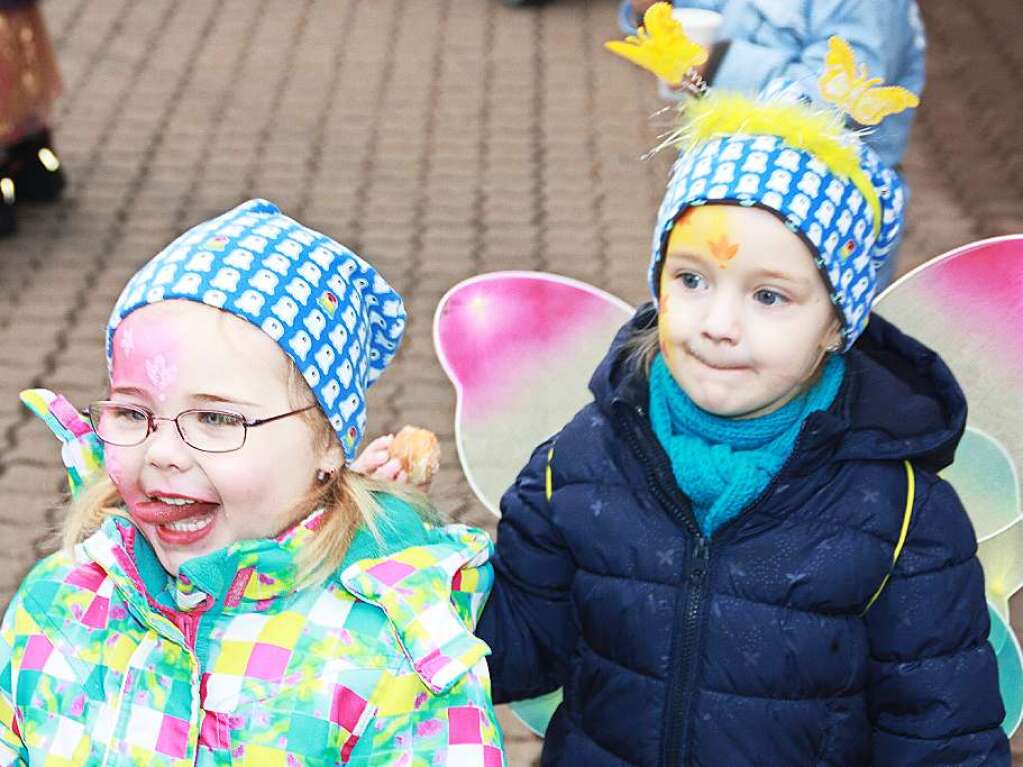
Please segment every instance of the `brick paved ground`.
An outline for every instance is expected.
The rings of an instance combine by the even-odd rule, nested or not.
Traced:
[[[46,531],[58,520],[57,501],[62,482],[56,446],[16,403],[19,388],[45,384],[85,403],[102,388],[101,330],[111,303],[127,277],[175,233],[250,196],[267,196],[296,217],[337,237],[378,265],[406,297],[411,315],[409,338],[397,364],[372,392],[373,430],[392,429],[410,420],[433,429],[442,437],[448,471],[437,484],[437,501],[454,516],[494,529],[455,468],[452,428],[453,394],[433,355],[430,340],[432,309],[451,283],[478,272],[512,267],[546,269],[593,282],[632,301],[642,300],[647,238],[666,167],[666,158],[639,161],[658,133],[654,88],[648,77],[601,52],[600,43],[614,35],[614,0],[557,0],[540,9],[507,9],[493,0],[288,0],[145,0],[48,0],[45,7],[68,85],[54,121],[72,185],[60,205],[24,210],[20,237],[0,243],[0,525],[6,556],[0,568],[0,603],[6,602],[27,566],[48,547]],[[904,269],[980,236],[1023,231],[1023,154],[1015,146],[1023,102],[1013,84],[1023,80],[1023,53],[1013,38],[1021,20],[1017,0],[990,0],[981,4],[928,0],[923,7],[931,36],[930,81],[906,167],[914,192]],[[519,726],[508,724],[512,765],[532,764],[539,749]]]

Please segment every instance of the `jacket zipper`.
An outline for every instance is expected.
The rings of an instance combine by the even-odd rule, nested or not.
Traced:
[[[711,554],[710,543],[699,528],[687,499],[674,484],[665,489],[664,472],[671,469],[656,453],[645,448],[637,432],[644,438],[655,437],[652,433],[646,434],[646,421],[642,408],[620,401],[632,423],[623,423],[623,429],[631,448],[638,455],[647,471],[652,493],[666,510],[680,521],[693,540],[686,560],[685,575],[686,595],[683,606],[676,606],[673,624],[673,656],[681,657],[670,678],[666,728],[660,760],[665,767],[680,767],[688,762],[690,713],[695,699],[693,692],[696,678],[699,641],[699,625],[705,593],[707,589]]]
[[[625,416],[618,421],[633,451],[640,459],[646,470],[652,493],[666,510],[679,521],[694,540],[686,561],[686,583],[688,589],[684,609],[676,609],[673,626],[678,643],[673,646],[673,656],[681,646],[682,656],[670,679],[667,715],[668,719],[660,761],[664,767],[683,767],[688,763],[691,714],[695,699],[693,692],[697,676],[698,624],[707,587],[712,553],[709,540],[703,535],[692,512],[691,504],[674,482],[664,483],[665,472],[675,480],[668,458],[644,447],[641,437],[649,441],[656,438],[648,424],[643,408],[617,397],[611,402],[624,410]],[[715,540],[725,541],[742,520],[761,506],[788,472],[804,441],[807,425],[805,421],[785,462],[768,485],[752,503],[719,529]],[[673,502],[673,494],[680,503]],[[840,397],[846,385],[844,381]]]
[[[647,472],[652,492],[664,508],[680,521],[694,541],[686,561],[686,577],[687,593],[684,609],[676,608],[673,626],[677,643],[673,648],[673,656],[681,647],[681,660],[671,677],[669,686],[668,721],[662,750],[661,763],[666,767],[682,767],[688,763],[691,712],[695,699],[693,691],[696,681],[699,619],[707,587],[712,553],[709,540],[700,531],[688,501],[673,482],[666,490],[663,479],[666,471],[673,477],[667,458],[645,448],[640,437],[657,439],[649,429],[643,409],[622,400],[614,400],[627,412],[629,421],[621,424],[632,449],[640,458]],[[785,463],[759,497],[718,531],[717,541],[724,540],[740,521],[761,506],[788,471],[802,444],[805,428],[804,424]],[[672,494],[678,496],[678,502],[671,501]]]
[[[174,622],[179,624],[178,625],[186,642],[187,647],[195,654],[195,645],[198,631],[198,627],[208,607],[205,609],[179,614],[178,619]]]

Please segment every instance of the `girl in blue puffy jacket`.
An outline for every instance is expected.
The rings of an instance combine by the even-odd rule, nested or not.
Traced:
[[[967,403],[951,372],[936,354],[870,311],[879,268],[897,238],[905,202],[898,176],[841,124],[806,104],[714,93],[687,107],[693,122],[678,138],[682,148],[658,214],[649,275],[653,297],[621,331],[589,384],[595,399],[535,452],[503,500],[495,564],[497,581],[478,631],[494,650],[490,662],[495,702],[528,698],[563,687],[564,698],[547,730],[542,764],[570,767],[1009,765],[1009,755],[974,530],[955,492],[937,473],[950,464],[965,426]]]

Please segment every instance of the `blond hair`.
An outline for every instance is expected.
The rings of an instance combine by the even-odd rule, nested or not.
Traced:
[[[409,505],[427,523],[440,523],[440,516],[423,493],[405,484],[371,479],[342,466],[324,482],[316,484],[294,502],[286,517],[290,527],[319,509],[323,509],[323,521],[308,545],[302,547],[297,555],[297,582],[303,586],[320,585],[340,568],[358,528],[364,526],[379,540],[377,522],[381,514],[380,494],[390,495]],[[63,548],[70,552],[75,546],[97,530],[110,517],[128,518],[124,502],[114,484],[104,471],[98,480],[88,485],[70,505],[60,536]],[[316,407],[301,414],[311,428],[319,449],[323,451],[337,444],[337,436],[320,408]],[[294,408],[313,403],[311,392],[295,366],[289,363],[288,394]],[[310,477],[315,473],[315,467],[310,466]]]
[[[643,329],[629,337],[625,342],[623,346],[627,368],[631,371],[641,369],[648,379],[653,362],[660,350],[659,327],[658,323],[654,323],[650,327]]]

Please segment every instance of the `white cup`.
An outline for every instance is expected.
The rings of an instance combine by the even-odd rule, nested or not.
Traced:
[[[673,8],[673,17],[681,23],[689,39],[709,49],[716,40],[718,31],[724,18],[720,13],[703,9],[689,8]],[[673,87],[662,80],[658,80],[658,94],[664,100],[676,102],[680,101],[686,96],[684,91]]]

